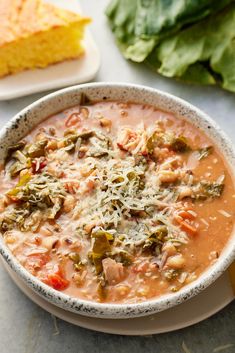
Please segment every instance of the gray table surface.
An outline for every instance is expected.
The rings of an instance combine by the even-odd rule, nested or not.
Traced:
[[[146,352],[151,353],[173,353],[184,352],[181,342],[185,342],[191,353],[205,353],[216,352],[216,347],[230,344],[234,345],[222,351],[226,353],[235,353],[235,347],[235,301],[219,313],[208,319],[196,325],[175,332],[147,337],[129,337],[104,334],[94,332],[74,326],[58,319],[57,322],[60,333],[56,335],[53,318],[49,314],[30,301],[13,283],[4,269],[0,266],[0,353],[98,353],[119,352],[124,353],[134,351],[138,353]],[[119,81],[136,83],[151,86],[171,93],[181,97],[196,105],[214,118],[235,143],[235,95],[214,87],[201,87],[185,85],[176,81],[163,78],[154,74],[145,67],[130,63],[124,60],[115,45],[111,34],[109,30],[103,12],[108,0],[81,0],[84,12],[93,17],[92,32],[101,51],[102,64],[95,81]],[[10,101],[0,102],[0,122],[1,126],[17,112],[46,93],[42,93]]]

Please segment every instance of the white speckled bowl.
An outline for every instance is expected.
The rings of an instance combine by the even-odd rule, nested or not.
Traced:
[[[214,142],[218,147],[233,175],[235,175],[235,152],[230,141],[212,119],[195,107],[184,101],[172,95],[150,88],[136,85],[113,83],[91,83],[67,88],[51,94],[37,101],[26,108],[16,115],[0,132],[0,161],[3,160],[8,146],[20,139],[26,134],[36,125],[47,117],[60,111],[73,106],[79,104],[82,93],[85,93],[91,101],[113,100],[117,100],[125,102],[134,102],[153,105],[165,111],[171,112],[178,116],[182,117],[189,121],[204,131]],[[184,287],[178,292],[164,295],[158,298],[135,304],[107,304],[95,303],[71,297],[53,289],[41,282],[22,267],[11,253],[0,235],[0,253],[11,268],[38,294],[55,305],[67,310],[86,316],[104,318],[128,318],[152,314],[169,308],[181,303],[186,300],[199,293],[217,279],[227,268],[235,258],[235,231],[217,262],[209,268],[196,280],[192,283]]]

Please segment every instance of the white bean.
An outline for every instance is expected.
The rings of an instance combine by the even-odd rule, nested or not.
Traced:
[[[180,186],[179,193],[179,197],[177,197],[181,200],[186,197],[190,197],[192,194],[192,189],[190,187],[186,186],[182,186],[181,188]]]
[[[178,179],[178,175],[175,171],[167,170],[162,170],[158,172],[158,175],[161,182],[166,183],[170,183],[174,182]]]
[[[181,254],[177,254],[177,255],[172,256],[168,258],[166,264],[167,266],[172,268],[175,269],[179,269],[183,268],[185,264],[185,260],[183,256]]]
[[[59,240],[60,239],[56,236],[49,236],[51,237],[46,237],[42,239],[42,241],[41,245],[47,249],[50,250],[54,248],[56,244]]]
[[[162,250],[163,252],[167,252],[168,256],[170,256],[175,255],[177,251],[174,245],[170,242],[167,242],[163,245]]]
[[[75,202],[76,202],[74,197],[71,195],[67,195],[64,201],[63,207],[65,212],[69,212],[74,208],[75,204]]]

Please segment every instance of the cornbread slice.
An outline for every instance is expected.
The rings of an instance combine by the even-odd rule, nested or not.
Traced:
[[[41,0],[4,0],[0,2],[0,76],[4,76],[13,73],[19,72],[26,69],[37,68],[43,68],[51,64],[78,57],[84,53],[84,49],[81,43],[84,35],[85,26],[90,22],[90,18],[85,18],[72,12],[58,8]]]

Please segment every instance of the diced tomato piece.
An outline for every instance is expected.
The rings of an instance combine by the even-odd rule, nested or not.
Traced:
[[[36,270],[40,270],[49,260],[49,256],[46,254],[35,254],[33,255],[29,255],[27,258],[25,266],[29,271]]]
[[[32,170],[34,174],[36,173],[40,173],[42,170],[43,169],[46,167],[47,163],[48,162],[44,159],[39,162],[39,167],[37,161],[35,160],[32,161]]]
[[[66,182],[64,185],[64,186],[66,190],[67,191],[71,194],[75,194],[77,189],[79,188],[80,184],[81,183],[72,181],[70,182]]]
[[[92,191],[95,187],[95,182],[92,180],[88,180],[86,184],[87,185],[87,189],[88,191]]]
[[[117,145],[119,148],[120,149],[124,151],[127,151],[121,143],[117,143]]]
[[[47,284],[57,290],[63,290],[68,287],[68,286],[70,282],[66,279],[64,277],[63,272],[61,266],[57,264],[57,265],[54,266],[53,272],[47,274],[46,278],[43,279],[43,282]]]
[[[45,283],[46,283],[52,287],[57,290],[63,290],[68,287],[68,286],[70,282],[58,274],[54,273],[50,274],[48,274],[46,281],[45,279]]]
[[[147,157],[149,154],[150,153],[146,150],[142,151],[141,154],[145,157]]]

